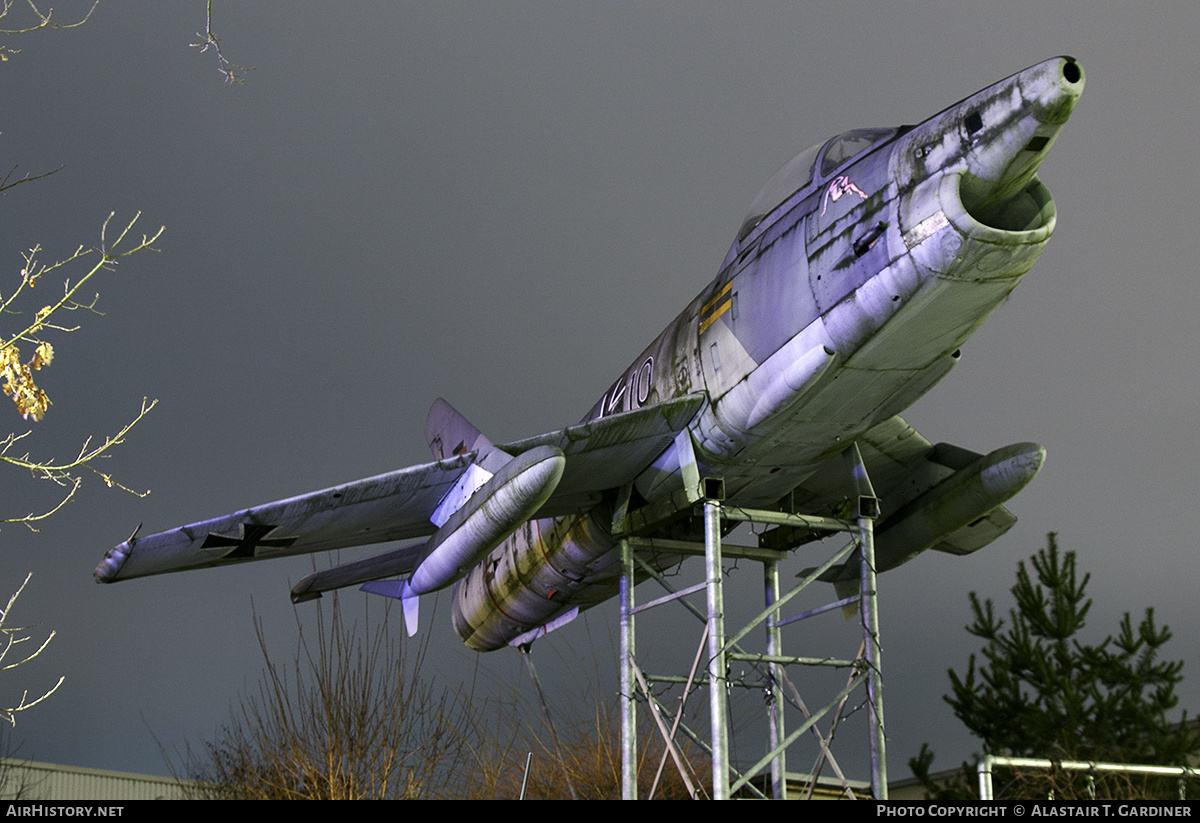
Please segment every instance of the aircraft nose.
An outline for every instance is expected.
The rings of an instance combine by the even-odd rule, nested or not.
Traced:
[[[993,225],[997,209],[1007,213],[1014,197],[1019,197],[1030,184],[1072,112],[1083,91],[1084,73],[1078,61],[1070,57],[1058,57],[1035,65],[969,98],[959,110],[968,145],[961,189],[962,203],[969,213]]]
[[[1025,71],[1019,81],[1023,97],[1028,101],[1034,117],[1043,125],[1062,125],[1067,121],[1084,89],[1085,77],[1082,67],[1074,57],[1063,56],[1044,62]]]

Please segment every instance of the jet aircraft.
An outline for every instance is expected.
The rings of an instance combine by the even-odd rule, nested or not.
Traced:
[[[952,370],[962,345],[1017,285],[1049,241],[1056,223],[1056,205],[1036,173],[1082,93],[1085,73],[1074,58],[1058,56],[992,85],[914,126],[852,130],[800,153],[767,182],[749,209],[716,276],[617,379],[577,425],[511,443],[495,444],[442,399],[432,405],[425,433],[435,461],[141,537],[135,534],[108,552],[93,574],[101,582],[391,541],[414,540],[398,548],[311,574],[292,588],[297,603],[350,584],[403,600],[410,632],[415,629],[418,596],[454,585],[453,626],[469,648],[490,651],[551,628],[616,594],[621,564],[612,522],[618,498],[649,504],[672,497],[687,467],[722,479],[728,504],[842,516],[855,490],[840,454],[856,443],[881,502],[875,533],[878,571],[889,570],[929,548],[960,555],[979,550],[1012,527],[1016,518],[1002,505],[1036,476],[1046,452],[1033,442],[1011,445],[983,455],[951,444],[932,444],[897,416]],[[844,566],[825,572],[829,582],[857,586],[856,570]],[[793,529],[775,531],[773,539],[790,547],[812,538]],[[673,536],[689,536],[687,519],[675,523]]]

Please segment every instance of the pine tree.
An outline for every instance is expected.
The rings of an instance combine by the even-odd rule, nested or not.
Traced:
[[[1158,658],[1172,634],[1167,626],[1158,627],[1150,607],[1136,628],[1127,612],[1117,632],[1093,647],[1079,639],[1093,602],[1086,592],[1091,575],[1078,576],[1075,552],[1060,553],[1055,533],[1049,534],[1047,546],[1029,559],[1033,570],[1023,561],[1018,565],[1017,580],[1011,591],[1016,604],[1005,619],[997,618],[994,603],[969,594],[974,621],[966,630],[985,641],[979,655],[971,654],[965,676],[949,670],[952,692],[945,697],[959,719],[982,741],[984,753],[1053,759],[1172,765],[1186,765],[1188,755],[1196,751],[1200,738],[1188,723],[1186,712],[1177,720],[1167,716],[1179,704],[1176,689],[1183,678],[1183,661]],[[1008,796],[1085,796],[1083,775],[1054,774],[1043,776],[1019,775]],[[1152,784],[1123,778],[1103,786],[1111,795],[1128,796],[1164,790]],[[927,776],[933,754],[925,747],[910,763],[918,777]]]

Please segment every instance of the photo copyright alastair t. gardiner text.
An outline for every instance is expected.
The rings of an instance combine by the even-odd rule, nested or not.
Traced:
[[[1174,803],[1081,801],[1077,802],[1015,802],[967,804],[941,803],[921,803],[901,804],[877,803],[876,817],[922,817],[945,818],[974,817],[1040,818],[1045,817],[1134,818],[1193,817],[1193,805],[1186,802]]]

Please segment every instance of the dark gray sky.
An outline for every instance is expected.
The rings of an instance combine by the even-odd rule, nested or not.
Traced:
[[[5,679],[3,695],[68,676],[58,695],[17,722],[24,756],[79,765],[164,773],[155,737],[170,749],[211,733],[262,667],[251,618],[260,615],[273,652],[285,658],[297,638],[287,587],[312,567],[305,558],[97,587],[90,570],[141,521],[149,532],[429,459],[421,431],[430,402],[443,395],[498,442],[574,423],[639,351],[713,277],[752,196],[777,167],[800,149],[850,128],[916,122],[990,83],[1052,55],[1074,54],[1087,71],[1087,90],[1041,174],[1059,204],[1058,232],[1025,282],[965,348],[958,369],[905,416],[925,435],[983,452],[1024,439],[1044,443],[1050,456],[1040,477],[1009,506],[1022,520],[1008,536],[969,559],[926,555],[881,579],[891,774],[927,740],[947,767],[977,748],[942,701],[948,667],[966,667],[969,590],[1006,601],[1016,567],[1053,529],[1092,575],[1091,639],[1115,630],[1122,612],[1152,606],[1177,632],[1170,654],[1187,660],[1184,705],[1200,707],[1200,639],[1193,631],[1200,560],[1194,540],[1196,365],[1200,349],[1196,162],[1200,23],[1190,3],[602,3],[214,3],[214,26],[230,59],[257,67],[243,87],[223,86],[213,57],[188,47],[205,16],[196,3],[104,2],[82,29],[28,35],[1,69],[0,152],[23,171],[65,170],[3,199],[0,292],[15,283],[23,249],[40,242],[49,258],[92,243],[107,212],[167,227],[158,252],[133,258],[99,284],[103,312],[56,342],[57,359],[41,380],[55,405],[29,442],[36,454],[61,456],[133,417],[143,394],[161,401],[107,466],[127,485],[154,490],[144,501],[94,484],[37,535],[15,525],[0,531],[0,591],[35,573],[17,615],[59,633],[41,662]],[[611,609],[554,635],[541,654],[553,677],[588,680],[594,654],[608,655]],[[444,603],[432,632],[435,663],[451,680],[469,677],[476,660],[453,636]],[[10,470],[5,513],[22,514],[51,491]],[[483,677],[521,683],[514,653],[485,656]]]

